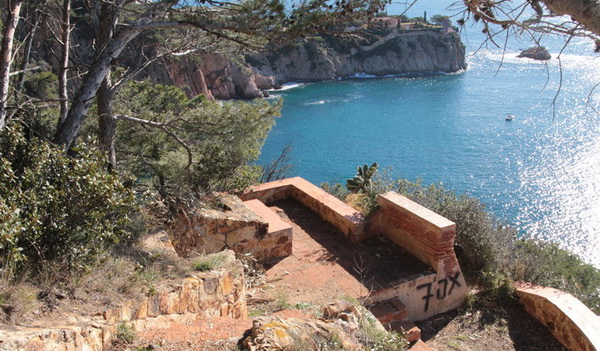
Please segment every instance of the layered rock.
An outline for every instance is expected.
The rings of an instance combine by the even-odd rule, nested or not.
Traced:
[[[292,249],[292,232],[291,227],[281,228],[270,228],[271,224],[253,208],[242,202],[237,196],[225,195],[219,198],[223,209],[211,209],[201,208],[189,214],[181,213],[174,221],[170,229],[173,245],[177,253],[181,256],[187,257],[190,252],[203,253],[214,253],[229,249],[241,254],[251,254],[258,260],[262,262],[291,255]]]
[[[184,89],[189,96],[204,95],[209,99],[219,99],[223,100],[237,98],[249,99],[263,96],[262,89],[268,89],[274,85],[274,81],[268,77],[262,77],[254,72],[250,66],[244,63],[236,62],[220,54],[204,53],[177,60],[165,60],[159,64],[154,65],[146,72],[152,80],[158,83],[168,85],[174,85]]]
[[[356,350],[385,348],[386,342],[399,348],[408,343],[401,338],[388,335],[383,327],[368,310],[361,306],[355,305],[346,301],[340,301],[326,306],[322,318],[318,319],[298,319],[294,318],[284,319],[277,317],[262,317],[253,321],[253,326],[251,330],[242,341],[244,349],[252,351],[300,350],[326,350],[331,349]]]
[[[140,301],[131,301],[119,307],[94,313],[87,316],[65,314],[61,314],[61,318],[50,321],[39,321],[26,325],[0,325],[0,351],[29,350],[106,350],[117,335],[119,326],[123,326],[135,332],[155,328],[168,328],[172,323],[187,324],[195,320],[211,317],[245,318],[247,314],[246,297],[242,263],[236,260],[235,255],[231,250],[220,254],[223,260],[222,268],[208,272],[197,272],[179,282],[159,284],[154,292]]]
[[[360,74],[378,76],[440,72],[454,72],[466,69],[465,50],[458,35],[452,31],[430,30],[416,30],[405,32],[393,30],[384,36],[372,35],[361,38],[340,38],[330,37],[305,39],[296,44],[277,48],[271,48],[271,51],[254,55],[247,59],[262,75],[273,77],[278,84],[294,81],[319,81],[350,77]]]
[[[460,39],[459,35],[452,30],[442,28],[404,31],[392,29],[376,33],[370,32],[339,37],[333,36],[321,36],[304,39],[281,46],[269,46],[262,52],[246,56],[245,60],[235,60],[219,54],[202,53],[192,57],[171,61],[167,60],[147,71],[150,77],[158,83],[175,85],[186,89],[189,95],[203,94],[209,98],[221,99],[262,97],[264,90],[276,88],[285,83],[295,81],[320,81],[351,77],[360,74],[377,76],[456,72],[466,69],[465,48]]]

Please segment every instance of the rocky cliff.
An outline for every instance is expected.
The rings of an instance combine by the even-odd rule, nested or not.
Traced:
[[[296,44],[278,48],[272,51],[251,56],[246,60],[262,75],[272,77],[279,84],[294,81],[318,81],[349,77],[359,74],[379,76],[407,74],[412,73],[455,72],[466,68],[464,48],[457,33],[438,30],[418,30],[403,32],[393,30],[384,35],[369,35],[345,38],[327,37],[306,39]]]
[[[167,69],[152,69],[148,73],[157,82],[185,87],[190,95],[202,94],[219,99],[263,97],[263,90],[275,88],[284,83],[295,81],[319,81],[350,77],[360,74],[377,76],[447,72],[457,72],[466,68],[464,47],[458,34],[451,30],[436,30],[429,29],[405,31],[389,30],[378,33],[364,33],[339,37],[333,36],[314,37],[281,46],[269,46],[262,52],[246,56],[245,61],[235,61],[223,55],[211,54],[202,54],[198,57],[163,63]]]

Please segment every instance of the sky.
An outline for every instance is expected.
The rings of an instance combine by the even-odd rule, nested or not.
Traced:
[[[393,1],[391,5],[388,5],[387,12],[391,15],[399,15],[406,11],[406,15],[409,17],[423,16],[424,11],[427,11],[429,17],[436,14],[449,15],[456,13],[456,11],[450,11],[446,9],[456,2],[456,0],[418,0],[411,7],[412,0],[402,0],[398,1]]]

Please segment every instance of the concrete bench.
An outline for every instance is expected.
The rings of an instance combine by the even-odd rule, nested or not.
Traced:
[[[267,233],[289,232],[291,233],[292,229],[292,226],[281,219],[281,217],[265,205],[264,203],[257,199],[253,199],[242,202],[258,215],[263,218],[264,221],[268,223],[268,228]]]
[[[349,239],[355,242],[364,239],[364,215],[355,209],[322,189],[299,177],[295,177],[279,181],[275,181],[255,186],[239,197],[243,200],[258,199],[265,203],[270,203],[274,201],[292,198],[309,208],[346,235]]]
[[[292,245],[293,233],[292,226],[284,221],[274,212],[258,199],[253,199],[242,202],[242,203],[264,220],[263,221],[269,224],[266,235],[260,239],[259,247],[269,251],[262,254],[263,257],[267,257],[271,259],[283,257],[290,255],[292,252]]]
[[[579,300],[570,294],[556,289],[546,287],[534,286],[527,286],[527,284],[522,284],[522,286],[517,286],[516,293],[528,313],[536,318],[550,330],[558,341],[562,343],[568,350],[580,350],[585,351],[600,350],[600,318]]]

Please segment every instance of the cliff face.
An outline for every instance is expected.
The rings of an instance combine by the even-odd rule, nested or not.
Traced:
[[[166,69],[148,71],[149,75],[157,82],[185,87],[190,95],[203,94],[210,98],[225,99],[263,97],[263,90],[273,88],[290,81],[319,81],[350,77],[359,74],[364,74],[378,76],[440,72],[456,72],[466,68],[464,47],[458,34],[450,30],[428,30],[400,32],[394,30],[380,35],[371,33],[366,35],[336,38],[332,36],[304,39],[296,43],[277,47],[269,47],[263,52],[247,56],[244,62],[235,62],[222,55],[214,54],[202,54],[198,57],[171,62],[164,62]]]
[[[210,99],[255,98],[264,96],[261,89],[268,89],[275,84],[273,79],[266,78],[262,80],[257,78],[250,66],[244,63],[234,62],[223,55],[205,53],[177,60],[166,60],[145,71],[154,82],[169,85],[173,85],[183,88],[189,96],[203,94]]]
[[[292,47],[283,47],[268,53],[257,54],[247,59],[263,75],[274,77],[275,81],[280,84],[292,81],[317,81],[348,77],[361,74],[380,76],[413,73],[446,72],[454,72],[466,69],[464,48],[457,33],[437,31],[412,31],[402,33],[394,31],[384,36],[374,36],[364,39],[351,38],[347,39],[326,38],[322,40],[312,39],[304,41]]]

